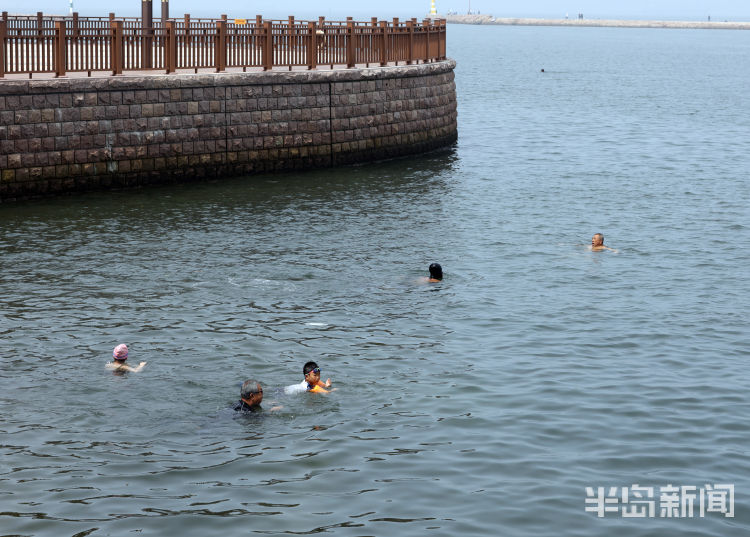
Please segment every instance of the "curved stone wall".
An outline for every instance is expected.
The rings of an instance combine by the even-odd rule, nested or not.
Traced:
[[[332,166],[374,160],[421,152],[454,143],[457,134],[454,62],[450,60],[430,64],[350,70],[164,75],[12,81],[0,81],[0,202],[73,191],[113,188],[209,177]]]

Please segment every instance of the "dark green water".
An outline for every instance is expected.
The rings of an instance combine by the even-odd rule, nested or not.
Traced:
[[[342,169],[0,205],[0,535],[326,535],[745,536],[750,528],[748,359],[750,108],[749,42],[744,32],[454,26],[449,31],[449,54],[458,61],[459,141],[455,148],[421,157]],[[661,486],[735,485],[734,518],[718,512],[679,518],[660,517]],[[585,512],[586,487],[631,487],[635,484],[656,489],[656,515],[639,519]],[[240,418],[230,410],[243,380],[253,376],[264,382],[267,409],[273,399],[285,407],[279,414]],[[328,396],[283,394],[279,388],[302,381],[301,365],[313,358],[339,389]],[[130,362],[149,361],[143,373],[117,376],[103,367],[120,341],[130,345]],[[441,284],[416,284],[433,260],[442,263],[447,276]],[[598,230],[618,252],[589,252],[585,245]]]

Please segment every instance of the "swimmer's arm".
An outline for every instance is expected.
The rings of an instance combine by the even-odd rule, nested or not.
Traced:
[[[120,365],[110,362],[105,365],[106,368],[111,369],[118,370],[122,370],[136,373],[141,371],[145,366],[147,362],[143,361],[137,367],[133,368],[126,364]]]
[[[325,388],[329,388],[331,385],[331,380],[329,377],[323,385],[323,383],[319,381],[319,385]]]

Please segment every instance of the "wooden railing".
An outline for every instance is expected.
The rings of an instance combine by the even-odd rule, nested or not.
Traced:
[[[319,66],[346,66],[426,63],[446,59],[446,25],[444,20],[378,21],[375,17],[368,22],[342,21],[327,21],[322,17],[315,21],[296,21],[293,16],[285,20],[265,20],[259,15],[252,19],[195,19],[187,15],[180,19],[156,20],[146,29],[139,18],[97,17],[50,17],[39,13],[35,16],[9,16],[4,12],[0,21],[0,78],[10,74],[54,73],[57,78],[69,72],[109,72],[115,76],[127,71],[161,70],[169,74],[183,70],[215,69],[218,73],[230,68],[260,68],[268,70],[278,67],[314,69]]]

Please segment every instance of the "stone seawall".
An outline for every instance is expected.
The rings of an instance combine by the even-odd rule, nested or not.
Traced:
[[[223,176],[332,166],[369,161],[422,152],[454,143],[458,134],[453,60],[430,64],[345,70],[168,75],[0,81],[0,202],[76,191],[115,188]]]

